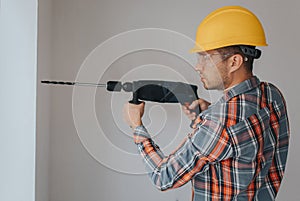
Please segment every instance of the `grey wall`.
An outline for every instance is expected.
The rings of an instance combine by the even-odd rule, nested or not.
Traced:
[[[125,38],[129,40],[114,44],[122,35],[109,40],[108,39],[123,32],[143,28],[160,28],[174,31],[194,39],[196,28],[202,19],[211,11],[224,5],[237,4],[249,8],[261,19],[265,29],[269,46],[265,48],[261,59],[256,62],[255,73],[262,79],[274,83],[281,89],[287,100],[291,127],[291,143],[286,174],[277,200],[298,200],[297,186],[299,163],[295,158],[299,151],[297,130],[299,130],[299,97],[296,93],[299,86],[297,61],[300,30],[298,24],[300,3],[296,1],[263,0],[258,2],[242,2],[235,0],[224,2],[213,2],[208,0],[183,2],[184,1],[169,1],[63,0],[40,0],[39,25],[39,79],[94,81],[104,82],[111,79],[129,80],[147,78],[186,80],[195,83],[200,83],[196,75],[192,74],[191,66],[177,56],[156,50],[146,50],[134,52],[128,51],[126,55],[118,51],[133,44],[138,46],[145,44],[155,47],[162,45],[178,50],[189,61],[193,60],[187,54],[189,42],[186,38],[166,32],[171,39],[168,44],[156,44],[155,36],[151,42],[141,39],[139,34],[135,35],[127,34]],[[37,192],[37,200],[63,201],[100,200],[142,200],[185,200],[190,200],[190,183],[180,189],[164,192],[157,191],[143,172],[141,160],[130,137],[130,131],[123,123],[120,110],[124,102],[128,100],[130,94],[109,94],[105,91],[85,88],[57,87],[40,86],[38,90],[39,97],[38,102],[39,113],[38,142],[39,151],[37,181],[41,184]],[[167,153],[172,150],[189,130],[188,121],[180,112],[180,108],[172,105],[163,107],[147,103],[145,121],[151,133],[158,133],[155,139]],[[202,95],[212,100],[216,95],[200,89]],[[113,60],[110,55],[118,55],[123,57]],[[182,48],[182,53],[178,49],[178,43]],[[130,42],[135,36],[137,41]],[[170,67],[159,67],[158,64]]]
[[[49,168],[50,160],[49,162],[50,139],[51,128],[50,127],[50,120],[51,115],[50,104],[51,103],[50,96],[51,88],[46,88],[42,86],[39,82],[41,77],[51,77],[52,63],[52,19],[52,1],[46,0],[39,0],[38,11],[38,58],[37,62],[39,67],[37,72],[38,80],[37,89],[38,93],[37,100],[37,116],[36,155],[36,200],[45,201],[49,200]]]

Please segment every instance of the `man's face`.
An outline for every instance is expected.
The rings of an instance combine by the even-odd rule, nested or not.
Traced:
[[[205,88],[209,90],[223,90],[226,88],[226,84],[228,79],[228,75],[227,62],[223,59],[221,54],[216,51],[213,50],[211,51],[197,53],[198,59],[195,69],[200,75],[201,80]]]

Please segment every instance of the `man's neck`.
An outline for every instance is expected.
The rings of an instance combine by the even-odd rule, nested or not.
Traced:
[[[252,73],[250,74],[250,73],[243,76],[238,76],[237,78],[233,79],[233,81],[225,90],[224,88],[224,93],[227,92],[234,87],[239,84],[245,81],[246,80],[250,79],[253,75]]]

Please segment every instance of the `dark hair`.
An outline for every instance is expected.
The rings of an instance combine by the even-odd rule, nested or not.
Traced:
[[[239,54],[243,57],[244,61],[244,65],[247,71],[252,73],[253,69],[253,65],[254,57],[247,55],[244,54],[239,45],[235,45],[233,46],[229,46],[216,49],[222,56],[223,54],[223,59],[229,58],[227,57],[230,55]],[[250,48],[252,49],[255,49],[255,46],[245,46]]]

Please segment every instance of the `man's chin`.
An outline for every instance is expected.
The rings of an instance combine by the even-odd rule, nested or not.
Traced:
[[[223,91],[224,89],[224,87],[213,87],[206,85],[208,84],[203,83],[203,87],[207,90],[212,90]]]
[[[206,90],[210,90],[210,88],[204,83],[203,82],[203,86]]]
[[[211,90],[211,89],[208,84],[204,78],[201,78],[202,83],[204,88],[207,90]]]

